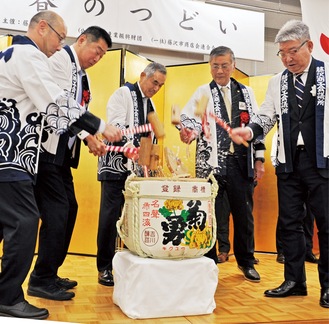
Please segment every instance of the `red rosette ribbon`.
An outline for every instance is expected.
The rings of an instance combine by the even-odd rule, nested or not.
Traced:
[[[88,90],[83,90],[82,99],[83,97],[83,102],[84,104],[88,104],[90,100],[90,91]]]
[[[249,123],[249,113],[245,111],[244,111],[240,113],[240,123],[241,127],[242,127]]]

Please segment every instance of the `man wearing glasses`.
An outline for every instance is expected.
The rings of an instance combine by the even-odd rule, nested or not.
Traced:
[[[13,45],[0,52],[0,140],[1,144],[0,155],[0,227],[3,232],[3,253],[1,262],[0,285],[0,316],[6,316],[35,319],[46,319],[49,315],[48,309],[36,307],[26,302],[22,285],[30,269],[34,254],[39,221],[39,212],[34,193],[34,182],[37,176],[38,158],[40,151],[40,131],[45,124],[58,134],[66,133],[72,123],[92,133],[101,133],[110,141],[120,140],[122,136],[119,130],[86,111],[72,96],[68,91],[62,90],[54,80],[49,67],[49,57],[62,48],[61,43],[66,35],[66,27],[62,18],[54,12],[48,11],[42,11],[33,16],[29,24],[26,36],[17,36]],[[56,29],[56,33],[49,27],[49,23]],[[61,35],[61,40],[57,34]]]
[[[228,225],[228,210],[225,206],[225,194],[227,194],[234,225],[234,252],[237,263],[246,280],[253,282],[260,282],[260,276],[254,267],[254,221],[252,212],[253,206],[254,178],[260,179],[264,172],[264,152],[265,146],[260,142],[252,148],[233,144],[228,133],[223,128],[216,124],[214,119],[208,116],[211,112],[226,122],[232,128],[248,124],[250,118],[258,109],[252,89],[243,85],[231,77],[235,68],[235,57],[233,52],[229,47],[219,46],[211,51],[209,60],[212,79],[210,83],[200,86],[192,96],[182,111],[180,135],[182,141],[189,144],[192,140],[197,139],[196,164],[196,175],[200,178],[207,178],[212,171],[218,183],[219,188],[215,203],[216,218],[218,227],[219,247],[220,256],[217,256],[216,245],[205,255],[211,258],[217,263],[226,261],[229,250],[229,244],[222,249],[221,237],[223,237],[221,230]],[[207,98],[207,107],[203,118],[196,116],[198,106],[202,98]]]
[[[67,133],[58,136],[52,132],[48,128],[44,128],[42,147],[42,151],[40,155],[39,172],[35,188],[36,197],[42,220],[39,236],[38,256],[33,270],[30,276],[27,293],[32,296],[55,300],[68,300],[74,297],[75,293],[69,290],[78,285],[77,281],[59,277],[58,270],[65,260],[75,224],[78,208],[71,169],[78,167],[80,153],[81,139],[88,147],[90,152],[97,156],[106,154],[106,145],[95,136],[83,131],[78,133],[78,136],[71,136]],[[49,60],[52,75],[62,89],[67,89],[80,104],[87,109],[91,98],[88,79],[86,70],[100,61],[112,44],[110,35],[102,28],[98,26],[91,26],[82,32],[72,46],[66,46],[60,51],[53,55]],[[62,42],[61,36],[48,24],[57,35]]]
[[[312,57],[313,44],[311,40],[308,26],[301,21],[293,20],[286,23],[277,34],[275,42],[279,44],[278,55],[286,69],[272,78],[269,83],[264,103],[261,105],[260,114],[245,128],[234,129],[232,137],[236,143],[241,143],[241,137],[245,140],[251,140],[260,135],[266,135],[275,124],[277,124],[278,136],[275,163],[277,180],[279,207],[279,216],[278,223],[281,229],[282,236],[283,252],[285,257],[284,270],[284,281],[279,287],[265,291],[265,297],[307,296],[307,292],[305,268],[306,244],[303,229],[304,207],[305,197],[309,197],[308,203],[311,211],[314,215],[317,224],[320,253],[318,268],[319,280],[321,289],[319,302],[322,307],[329,308],[329,267],[328,263],[329,251],[329,185],[329,90],[329,65]]]
[[[48,21],[48,25],[50,28],[58,37],[60,45],[63,46],[65,42],[65,37],[61,36],[52,26]]]

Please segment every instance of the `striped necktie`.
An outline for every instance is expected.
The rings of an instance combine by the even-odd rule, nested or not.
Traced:
[[[304,73],[299,73],[301,74],[296,75],[295,80],[295,88],[297,103],[299,108],[302,108],[302,104],[304,91],[304,85],[302,80],[301,77],[303,74]]]

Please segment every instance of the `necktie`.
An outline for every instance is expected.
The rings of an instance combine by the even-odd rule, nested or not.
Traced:
[[[231,103],[229,99],[229,88],[227,87],[222,87],[221,89],[223,93],[223,97],[227,112],[229,120],[231,121],[231,115],[232,107]],[[232,153],[234,152],[233,140],[232,142],[231,140],[230,147],[229,151]]]
[[[301,74],[296,75],[295,80],[295,88],[297,103],[299,108],[302,108],[302,104],[304,91],[304,85],[302,80],[301,77],[303,73],[299,73]]]
[[[231,103],[229,99],[229,91],[228,87],[222,87],[221,89],[223,93],[223,97],[224,101],[228,116],[229,120],[231,120]]]
[[[302,106],[302,105],[304,90],[304,85],[302,80],[301,77],[303,74],[303,72],[295,76],[295,86],[296,98],[298,106],[301,110]],[[304,145],[303,137],[302,136],[301,132],[299,132],[297,141],[297,145]]]

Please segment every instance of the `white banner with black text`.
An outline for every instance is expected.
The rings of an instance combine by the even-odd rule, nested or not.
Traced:
[[[63,17],[68,27],[68,37],[77,37],[81,31],[92,25],[98,25],[111,33],[111,38],[114,43],[149,47],[194,53],[209,54],[212,48],[222,45],[230,47],[238,58],[264,61],[264,13],[238,9],[204,3],[200,1],[180,0],[72,0],[50,0],[46,1],[32,0],[9,0],[1,1],[0,20],[0,28],[9,30],[26,31],[30,18],[40,10],[53,10]]]

